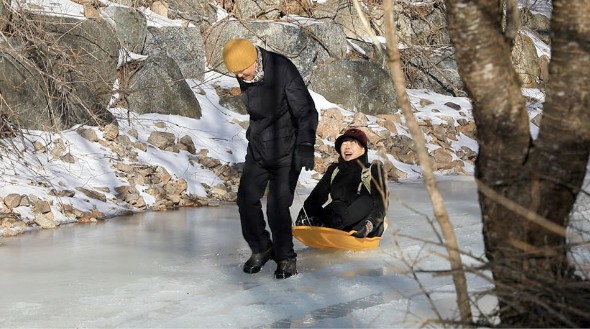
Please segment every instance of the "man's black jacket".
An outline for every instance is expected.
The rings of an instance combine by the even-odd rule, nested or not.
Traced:
[[[259,48],[262,55],[264,74],[263,80],[255,83],[246,83],[240,79],[238,79],[242,93],[242,97],[250,117],[250,124],[246,136],[249,142],[249,152],[254,160],[265,166],[283,165],[291,162],[296,145],[307,143],[314,144],[316,131],[318,123],[318,117],[314,102],[296,66],[288,59],[282,55]]]

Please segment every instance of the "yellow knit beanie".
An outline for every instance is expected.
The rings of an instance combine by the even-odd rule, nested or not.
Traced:
[[[230,72],[238,72],[243,70],[249,67],[256,61],[257,57],[257,52],[256,48],[252,42],[248,40],[242,39],[232,39],[226,43],[223,49],[223,60],[226,67]]]

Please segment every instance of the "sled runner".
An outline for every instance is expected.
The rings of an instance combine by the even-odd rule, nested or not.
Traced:
[[[311,247],[321,249],[362,251],[378,247],[381,237],[363,238],[357,238],[350,235],[356,231],[345,232],[341,230],[317,226],[293,226],[292,228],[293,236],[298,240],[304,244]]]

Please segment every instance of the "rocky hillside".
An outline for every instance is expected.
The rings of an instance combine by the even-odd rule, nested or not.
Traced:
[[[203,136],[194,131],[179,134],[175,128],[184,125],[159,118],[139,128],[133,119],[156,114],[207,122],[204,112],[212,104],[234,113],[231,123],[241,139],[248,124],[237,86],[231,79],[216,80],[218,75],[226,73],[220,59],[220,52],[225,41],[237,37],[247,38],[268,49],[285,54],[297,65],[309,87],[333,106],[319,107],[320,123],[316,143],[316,178],[320,177],[328,164],[336,160],[333,141],[347,127],[354,126],[364,130],[370,139],[371,158],[383,161],[391,181],[416,178],[419,171],[413,146],[396,102],[395,93],[387,72],[381,47],[368,42],[369,33],[383,36],[382,9],[377,1],[366,1],[364,9],[371,23],[371,31],[360,25],[358,14],[349,1],[227,1],[187,0],[133,2],[85,1],[32,1],[2,0],[0,8],[0,97],[2,144],[5,189],[1,190],[0,215],[3,235],[15,234],[33,227],[51,227],[68,222],[85,222],[129,212],[168,209],[180,206],[205,205],[217,200],[234,201],[240,170],[240,153],[228,146],[229,160],[211,146],[200,143]],[[407,84],[416,115],[426,138],[438,174],[470,175],[477,152],[475,127],[457,70],[446,28],[443,1],[402,2],[396,7],[398,35]],[[523,7],[521,29],[514,46],[513,63],[525,87],[535,91],[543,88],[548,60],[548,18]],[[55,164],[100,172],[113,181],[106,184],[98,178],[91,183],[71,182],[59,172],[45,167]],[[185,154],[189,167],[180,172],[171,164],[153,164],[153,157],[163,152]],[[81,143],[109,158],[108,164],[83,165],[89,154],[71,151]],[[532,122],[538,122],[542,98],[536,96],[529,99]],[[205,169],[210,175],[206,182],[185,177],[183,172]],[[22,166],[35,178],[23,182]],[[28,186],[23,193],[9,187],[20,184]]]

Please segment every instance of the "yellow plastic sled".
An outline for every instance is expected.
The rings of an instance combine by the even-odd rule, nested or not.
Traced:
[[[349,235],[356,231],[348,232],[336,229],[317,226],[293,226],[292,228],[293,236],[298,240],[304,244],[311,247],[321,249],[333,249],[359,251],[371,249],[378,247],[381,237],[365,238],[357,238]]]

